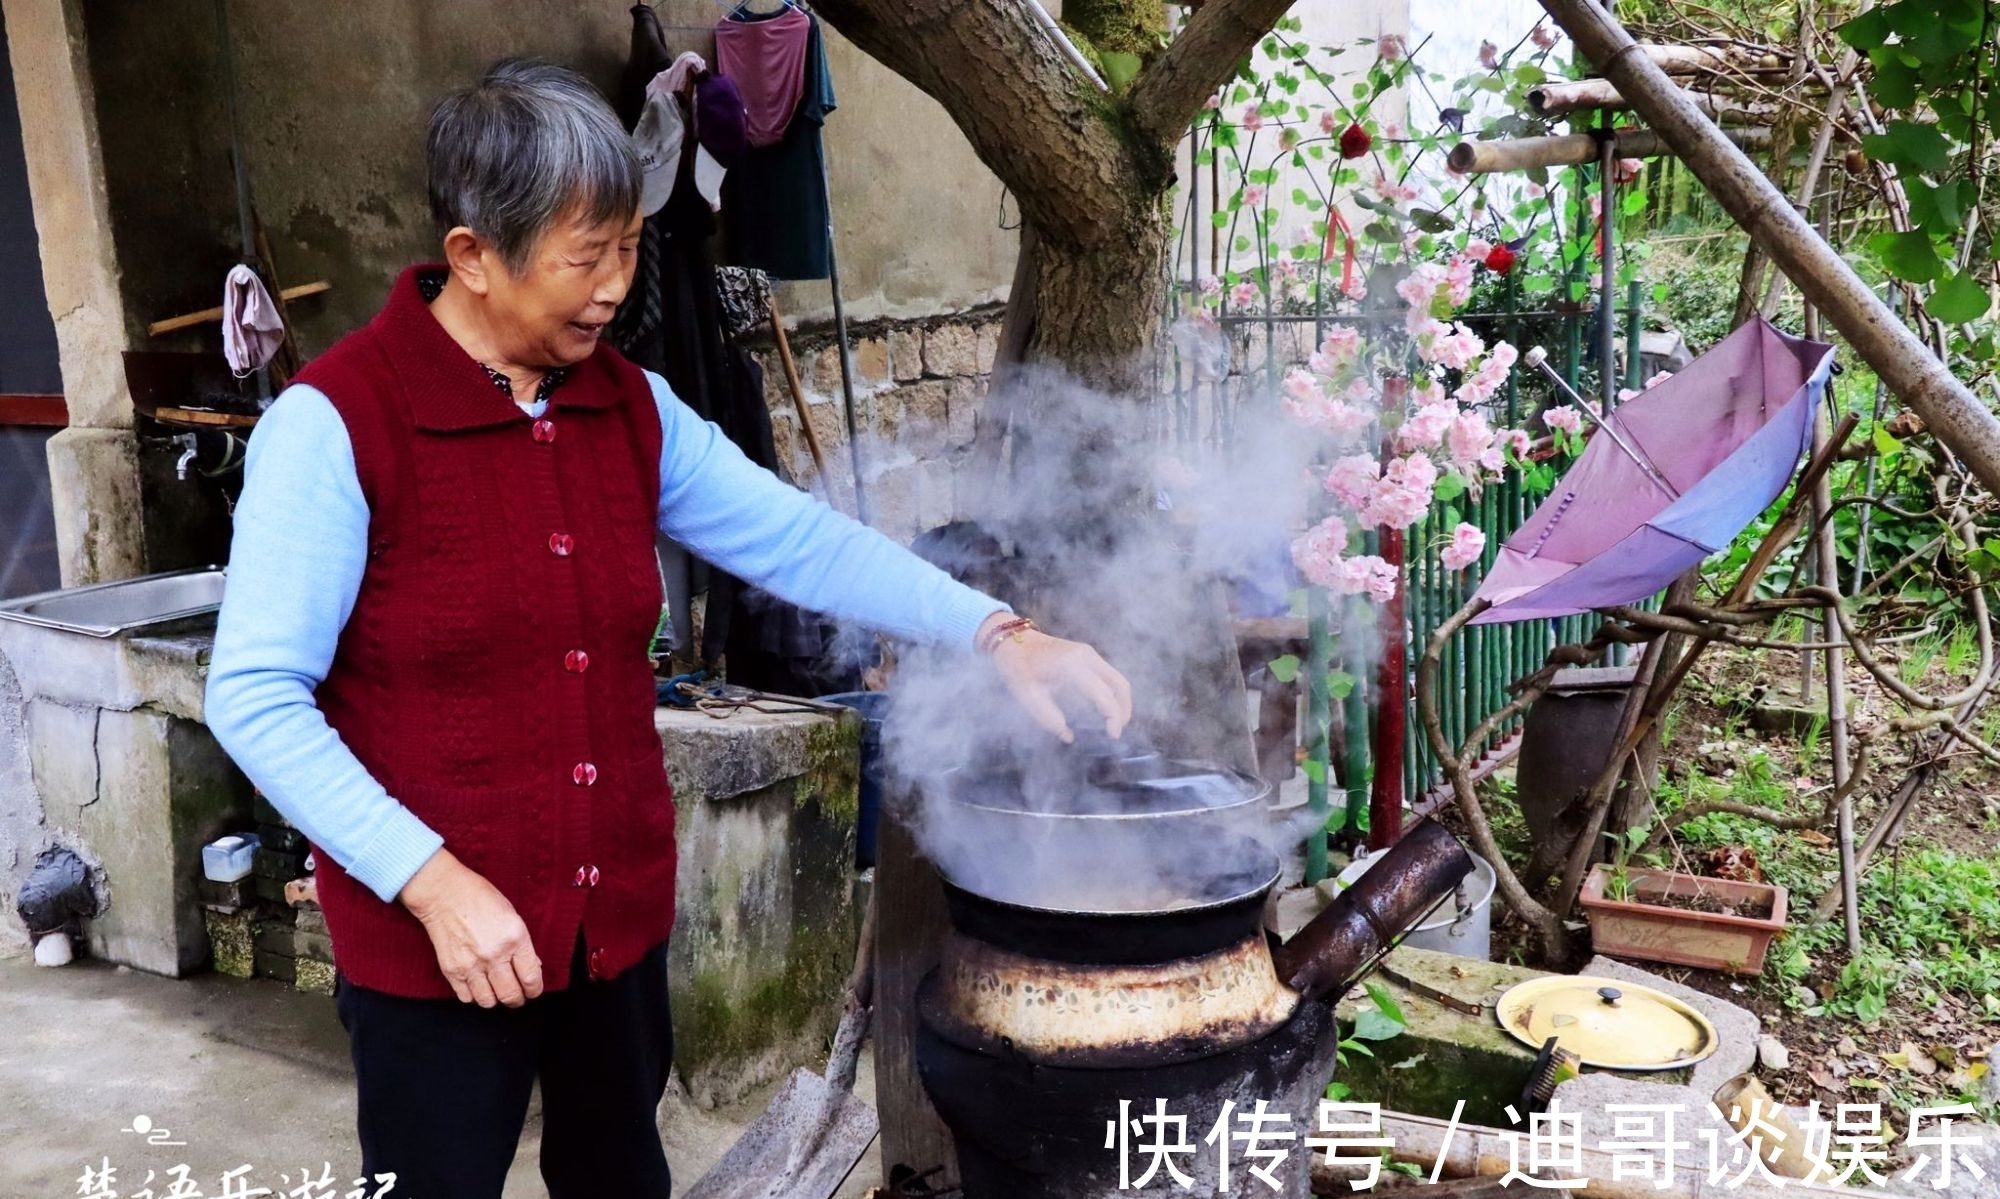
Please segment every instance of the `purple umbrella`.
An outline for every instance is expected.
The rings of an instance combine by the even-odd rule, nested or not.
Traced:
[[[1552,494],[1506,542],[1475,596],[1492,604],[1470,623],[1495,623],[1564,616],[1645,599],[1730,542],[1782,492],[1807,447],[1832,367],[1832,346],[1786,335],[1762,319],[1744,325],[1670,379],[1623,404],[1603,421],[1605,436],[1593,437]]]

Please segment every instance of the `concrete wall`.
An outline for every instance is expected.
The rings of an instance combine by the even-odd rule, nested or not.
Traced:
[[[334,292],[300,302],[294,315],[309,354],[372,316],[396,270],[436,251],[422,186],[421,138],[428,111],[438,96],[505,54],[531,54],[576,67],[607,90],[615,86],[630,34],[624,5],[587,9],[557,0],[470,0],[441,6],[366,0],[332,9],[247,0],[229,6],[250,186],[284,283],[328,279]],[[160,0],[142,5],[106,0],[86,5],[89,47],[128,327],[138,343],[147,321],[212,305],[239,243],[221,62],[211,0]],[[832,33],[827,42],[840,105],[826,129],[844,287],[852,317],[929,315],[1002,296],[1012,266],[1012,235],[998,229],[1000,190],[940,107]],[[717,8],[710,0],[669,0],[657,6],[674,48],[708,51]],[[809,284],[792,289],[790,310],[808,320],[830,313],[828,288]],[[213,327],[159,342],[185,348],[214,346],[218,335]]]

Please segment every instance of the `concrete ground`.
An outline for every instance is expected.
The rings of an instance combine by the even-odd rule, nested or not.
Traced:
[[[345,1035],[329,997],[299,993],[270,980],[240,980],[212,974],[177,981],[85,959],[57,969],[38,968],[24,951],[0,957],[0,1147],[0,1195],[10,1199],[65,1199],[76,1194],[84,1166],[111,1161],[117,1194],[137,1192],[152,1169],[154,1190],[164,1192],[182,1163],[203,1194],[221,1194],[223,1172],[251,1165],[244,1182],[281,1194],[330,1163],[335,1193],[345,1193],[358,1173],[352,1074]],[[671,1094],[661,1108],[661,1128],[678,1192],[720,1158],[777,1087],[773,1084],[736,1107],[704,1112]],[[537,1171],[541,1114],[534,1098],[504,1197],[527,1199],[546,1194]],[[879,1159],[872,1148],[839,1194],[854,1199],[879,1182]],[[856,1093],[873,1097],[872,1062],[864,1054]]]

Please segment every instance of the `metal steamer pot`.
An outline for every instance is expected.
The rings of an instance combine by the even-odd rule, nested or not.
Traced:
[[[1097,745],[1068,756],[1054,780],[1015,770],[962,772],[947,799],[993,853],[940,864],[951,927],[939,967],[918,993],[922,1019],[936,1035],[966,1050],[1047,1066],[1134,1068],[1187,1062],[1241,1048],[1291,1024],[1307,1003],[1332,1003],[1352,987],[1404,930],[1422,918],[1473,869],[1472,859],[1442,826],[1424,821],[1291,941],[1276,946],[1263,929],[1265,908],[1281,874],[1274,844],[1286,834],[1266,823],[1270,786],[1227,769]],[[992,861],[1018,863],[1022,846],[1032,847],[1035,870],[992,869]]]

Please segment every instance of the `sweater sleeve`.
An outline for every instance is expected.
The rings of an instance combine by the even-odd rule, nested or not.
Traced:
[[[228,574],[206,689],[205,719],[218,741],[276,808],[317,846],[385,902],[393,902],[408,881],[442,844],[444,839],[386,792],[327,723],[313,696],[332,663],[341,631],[352,612],[365,565],[369,510],[358,479],[346,426],[326,396],[307,385],[290,386],[265,413],[249,443],[242,496],[236,510]]]
[[[648,371],[663,428],[659,529],[695,554],[797,606],[909,640],[971,647],[980,624],[1006,605],[960,583],[880,533],[836,511],[751,462],[714,424],[703,420],[673,394],[663,378]]]

